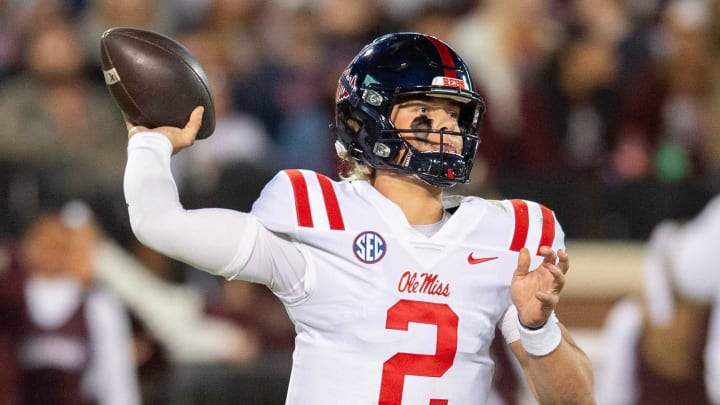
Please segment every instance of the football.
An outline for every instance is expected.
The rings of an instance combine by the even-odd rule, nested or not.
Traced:
[[[105,31],[101,38],[101,64],[105,81],[111,95],[130,123],[151,128],[162,126],[184,127],[193,109],[201,104],[205,109],[197,139],[208,138],[215,130],[215,115],[213,98],[207,77],[200,63],[187,48],[172,38],[156,32],[126,27],[116,27]]]

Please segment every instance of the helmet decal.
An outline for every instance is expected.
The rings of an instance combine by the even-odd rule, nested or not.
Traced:
[[[342,80],[339,79],[336,94],[336,103],[338,103],[350,96],[348,89],[343,85]],[[350,76],[350,69],[346,69],[342,74],[340,78],[345,77],[350,85],[353,91],[356,89],[357,75]]]
[[[460,88],[466,90],[470,90],[467,84],[464,80],[450,77],[435,77],[432,81],[432,85],[437,86],[451,87],[455,87]]]
[[[457,78],[456,70],[456,66],[453,60],[451,52],[448,46],[438,39],[432,36],[426,36],[433,44],[436,48],[442,61],[442,65],[444,68],[445,75],[453,78]]]

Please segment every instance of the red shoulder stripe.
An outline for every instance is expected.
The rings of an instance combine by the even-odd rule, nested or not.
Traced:
[[[541,246],[552,246],[555,236],[555,219],[552,211],[546,207],[539,203],[542,214],[542,233],[538,248],[537,254],[540,255],[539,250]]]
[[[317,176],[321,189],[328,217],[329,224],[331,230],[344,230],[344,224],[340,208],[334,188],[329,178],[318,173]]]
[[[450,51],[446,45],[436,38],[429,36],[428,37],[434,45],[438,52],[444,67],[444,74],[448,77],[457,78],[457,74],[455,70],[447,67],[454,67],[455,65]]]
[[[305,178],[299,170],[286,170],[286,172],[289,177],[293,190],[298,226],[305,227],[313,227],[313,221],[310,206],[307,184]]]
[[[529,226],[529,216],[527,204],[523,201],[518,199],[509,200],[513,206],[515,217],[515,228],[513,238],[510,246],[510,250],[519,252],[525,245],[527,238]]]

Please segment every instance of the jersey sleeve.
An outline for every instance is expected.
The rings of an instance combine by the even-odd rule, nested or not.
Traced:
[[[251,252],[259,227],[258,220],[245,213],[221,209],[186,210],[181,204],[178,191],[171,170],[172,143],[161,134],[153,132],[144,132],[133,135],[128,144],[128,155],[124,179],[124,190],[131,227],[135,235],[141,243],[163,254],[214,274],[228,277],[232,269],[242,267]]]
[[[278,236],[286,243],[257,244],[251,260],[245,267],[268,266],[278,269],[271,281],[267,284],[280,299],[291,305],[296,304],[309,295],[313,288],[314,272],[316,261],[309,247],[316,246],[327,248],[328,238],[333,239],[334,232],[346,230],[340,203],[340,194],[337,190],[337,184],[324,175],[308,170],[290,169],[279,172],[268,183],[252,207],[251,213],[262,225],[266,231]],[[259,264],[254,257],[266,257]],[[275,284],[285,286],[280,289],[275,288]],[[261,231],[258,242],[264,239]],[[301,260],[302,266],[295,263]],[[287,251],[294,254],[288,256]]]
[[[549,246],[554,250],[565,249],[564,232],[555,214],[552,210],[541,204],[532,201],[517,199],[503,201],[503,205],[513,218],[512,234],[509,242],[510,250],[518,252],[523,248],[528,248],[533,255],[539,255],[539,250],[541,246]]]
[[[556,252],[561,249],[565,250],[565,234],[553,211],[541,204],[532,201],[517,199],[502,201],[506,210],[513,218],[512,232],[509,243],[510,250],[518,252],[523,248],[529,249],[531,256],[531,271],[541,264],[542,258],[539,253],[540,246],[549,246]],[[511,343],[519,339],[519,333],[517,325],[517,308],[511,304],[507,309],[499,325],[506,342]],[[549,320],[558,321],[554,311]]]
[[[292,238],[297,238],[297,224],[300,220],[304,207],[298,205],[298,200],[295,196],[296,193],[300,194],[304,193],[307,197],[307,186],[295,184],[291,181],[291,174],[299,171],[284,170],[277,173],[263,189],[260,195],[253,205],[251,212],[266,228],[273,232],[285,234]]]
[[[307,235],[305,231],[344,230],[345,226],[335,187],[328,177],[309,170],[295,170],[282,170],[271,180],[263,190],[253,206],[251,213],[268,229],[274,232],[283,234],[292,239],[306,241],[303,235]]]
[[[161,133],[143,132],[132,137],[128,145],[128,158],[124,181],[124,188],[131,225],[136,237],[145,245],[163,254],[213,274],[230,279],[241,279],[269,285],[274,291],[296,296],[304,275],[305,262],[298,249],[281,235],[264,228],[258,218],[251,214],[225,209],[210,209],[187,210],[181,205],[178,192],[170,167],[172,144]],[[273,212],[284,212],[280,203],[276,211],[267,207],[264,218],[274,224],[283,224],[283,218],[273,216]],[[283,190],[276,180],[268,186],[270,198],[267,204],[276,204],[277,190]],[[280,233],[284,230],[275,225]]]

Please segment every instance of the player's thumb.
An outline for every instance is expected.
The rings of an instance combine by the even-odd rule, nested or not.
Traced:
[[[195,136],[199,130],[201,126],[202,122],[202,117],[204,113],[204,106],[197,106],[192,112],[188,121],[186,125],[183,129],[184,132],[190,132]]]

